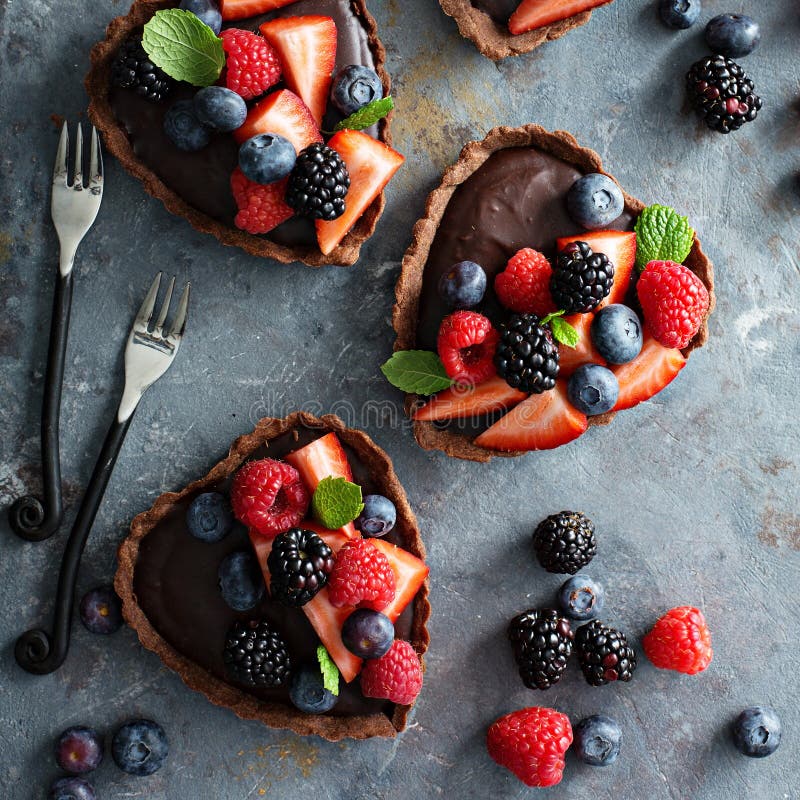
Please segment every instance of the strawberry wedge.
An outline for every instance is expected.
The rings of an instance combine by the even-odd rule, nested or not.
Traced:
[[[496,376],[484,382],[470,387],[456,385],[433,396],[426,405],[416,410],[413,415],[413,419],[423,421],[445,420],[470,417],[510,408],[525,399],[528,395],[511,387],[502,377]]]
[[[296,0],[220,0],[220,10],[223,20],[228,21],[248,18],[274,10],[290,4]]]
[[[515,35],[539,28],[572,17],[581,13],[609,3],[612,0],[522,0],[516,11],[512,14],[508,24],[510,32]]]
[[[305,103],[295,94],[287,89],[272,93],[250,108],[244,124],[234,132],[234,137],[240,145],[257,134],[266,133],[276,134],[285,138],[292,143],[298,153],[310,144],[323,141],[319,128]]]
[[[316,220],[317,242],[322,253],[327,256],[334,250],[382,190],[403,163],[404,157],[386,145],[359,131],[344,130],[336,133],[327,144],[339,153],[347,167],[351,183],[345,199],[346,207],[343,215],[332,221]]]
[[[423,561],[407,551],[382,539],[372,537],[371,541],[387,558],[396,576],[396,592],[394,600],[381,611],[394,622],[414,598],[429,574],[429,568]]]
[[[626,364],[616,366],[612,369],[619,382],[619,396],[614,411],[627,409],[649,399],[666,387],[677,375],[686,364],[686,359],[679,350],[664,347],[651,336],[646,335],[641,352],[634,360]]]
[[[569,377],[581,366],[588,364],[597,364],[605,367],[606,362],[595,348],[590,333],[591,324],[594,314],[589,313],[585,314],[575,314],[564,317],[565,321],[571,325],[578,331],[580,339],[576,347],[572,348],[564,344],[558,344],[559,356],[559,375],[563,377]]]

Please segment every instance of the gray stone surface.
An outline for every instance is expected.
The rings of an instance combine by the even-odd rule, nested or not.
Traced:
[[[0,591],[0,795],[11,800],[39,798],[56,771],[50,751],[54,735],[69,724],[87,723],[108,731],[130,715],[152,716],[166,725],[173,747],[168,766],[149,779],[129,778],[106,763],[95,777],[100,797],[195,798],[520,798],[533,795],[488,759],[483,744],[484,729],[496,716],[524,705],[554,705],[574,719],[599,711],[618,717],[626,737],[618,764],[606,770],[586,768],[569,756],[565,781],[550,798],[798,798],[797,590],[800,553],[797,458],[800,204],[790,178],[800,168],[796,7],[778,0],[741,4],[707,0],[704,15],[749,8],[762,22],[763,44],[745,63],[766,100],[762,119],[730,137],[709,135],[681,110],[683,73],[703,51],[700,30],[674,34],[658,23],[652,0],[621,0],[598,12],[590,24],[528,56],[496,65],[480,57],[433,0],[373,0],[396,85],[395,143],[409,160],[390,188],[387,212],[357,268],[312,270],[257,261],[196,232],[168,213],[108,158],[107,190],[100,216],[79,254],[62,418],[61,451],[70,522],[120,392],[122,344],[133,312],[156,268],[193,280],[195,290],[186,342],[174,369],[146,396],[129,434],[84,558],[80,590],[109,579],[129,520],[160,494],[202,474],[260,416],[310,404],[348,410],[391,453],[422,526],[430,555],[433,613],[426,685],[409,730],[395,741],[331,744],[243,722],[191,692],[125,629],[109,639],[90,636],[78,624],[68,662],[56,675],[33,678],[17,669],[11,652],[18,632],[49,617],[64,534],[37,546],[16,541],[3,519]],[[399,262],[427,193],[464,143],[496,124],[529,122],[570,130],[601,153],[607,166],[633,195],[674,205],[690,216],[716,265],[719,284],[711,340],[667,392],[564,450],[487,465],[461,463],[419,450],[396,414],[397,395],[377,371],[394,341],[389,319]],[[50,114],[77,119],[87,104],[81,83],[91,46],[126,0],[0,0],[2,159],[0,367],[0,504],[37,487],[39,410],[56,250],[48,209],[49,176],[58,133]],[[608,588],[608,618],[637,638],[669,606],[690,603],[703,607],[713,629],[715,661],[705,674],[689,679],[642,664],[632,684],[591,690],[573,665],[562,684],[543,695],[524,690],[515,674],[503,630],[513,612],[549,602],[560,580],[532,564],[527,539],[539,518],[565,507],[583,508],[596,521],[601,549],[590,571]],[[771,702],[784,719],[785,741],[777,754],[762,762],[739,757],[728,741],[727,726],[741,706]],[[366,403],[385,404],[381,422],[361,418]]]

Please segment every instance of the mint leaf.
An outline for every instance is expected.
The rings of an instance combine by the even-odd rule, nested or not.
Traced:
[[[559,316],[550,319],[550,325],[553,336],[556,341],[574,349],[580,341],[580,335],[574,327]]]
[[[221,39],[193,13],[179,9],[160,10],[144,25],[142,44],[150,59],[167,74],[176,80],[188,82],[196,86],[208,86],[215,83],[225,65],[225,56]]]
[[[320,667],[323,679],[323,687],[338,697],[339,691],[339,678],[340,674],[336,665],[323,645],[319,645],[317,649],[317,657]]]
[[[637,235],[636,267],[641,272],[651,260],[668,260],[682,264],[690,252],[694,237],[694,230],[689,226],[687,218],[679,215],[672,208],[656,204],[645,208],[639,216],[634,229]]]
[[[393,110],[394,106],[392,96],[388,96],[381,99],[376,100],[364,106],[353,114],[341,121],[335,126],[334,131],[349,130],[362,130],[371,126],[386,116]]]
[[[320,481],[312,497],[312,512],[317,521],[326,528],[330,530],[335,530],[354,520],[360,514],[364,507],[362,496],[361,487],[348,481],[344,478],[329,476]]]
[[[422,395],[430,395],[450,387],[453,383],[452,379],[446,374],[444,367],[437,354],[429,351],[416,350],[396,351],[390,359],[381,366],[381,371],[390,383],[405,392]]]

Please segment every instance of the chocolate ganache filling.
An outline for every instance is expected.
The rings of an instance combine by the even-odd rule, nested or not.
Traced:
[[[520,4],[520,0],[472,0],[472,6],[490,16],[496,22],[503,25],[507,24],[511,16]]]

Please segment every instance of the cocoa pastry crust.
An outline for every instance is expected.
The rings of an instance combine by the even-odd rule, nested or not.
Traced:
[[[381,492],[395,503],[397,511],[396,531],[403,533],[403,548],[424,560],[425,550],[416,519],[387,454],[365,433],[349,428],[335,415],[316,416],[303,412],[296,412],[282,419],[266,418],[259,421],[254,431],[235,440],[226,458],[218,463],[202,478],[190,484],[178,493],[168,492],[161,495],[150,509],[134,517],[128,537],[120,544],[114,586],[122,601],[124,619],[135,630],[142,645],[158,655],[166,666],[175,671],[189,688],[202,693],[214,704],[231,709],[239,718],[259,721],[270,727],[288,729],[300,735],[317,735],[330,741],[352,738],[393,737],[405,729],[411,706],[395,705],[391,717],[382,712],[364,716],[338,717],[306,714],[284,704],[262,700],[214,676],[180,653],[155,630],[139,604],[134,589],[134,572],[141,542],[171,510],[175,504],[194,494],[209,490],[236,471],[247,458],[266,443],[290,431],[307,428],[324,432],[334,431],[344,444],[352,449],[377,483]],[[427,579],[414,599],[410,642],[422,659],[430,641],[427,623],[430,616],[429,585]]]
[[[312,267],[331,265],[350,266],[358,260],[361,246],[372,236],[385,207],[385,195],[382,191],[336,248],[327,257],[315,246],[285,246],[218,221],[192,207],[164,183],[159,176],[136,156],[125,131],[115,117],[109,100],[111,68],[117,50],[128,37],[139,29],[159,10],[178,6],[177,0],[135,0],[127,15],[114,18],[107,28],[105,39],[93,46],[90,56],[90,69],[85,78],[85,86],[90,100],[88,110],[89,118],[101,134],[105,146],[131,175],[140,180],[148,193],[162,202],[168,211],[185,219],[198,231],[211,234],[224,244],[238,247],[252,255],[268,258],[284,263],[301,262]],[[350,0],[352,11],[361,21],[367,33],[377,72],[383,84],[385,96],[390,93],[390,78],[385,68],[386,51],[378,35],[377,24],[367,9],[365,0]],[[390,115],[378,123],[379,141],[391,146]]]
[[[563,131],[550,132],[535,123],[519,127],[497,127],[491,130],[482,141],[470,141],[464,147],[457,162],[445,171],[440,185],[428,195],[424,216],[416,222],[412,232],[412,241],[403,258],[400,276],[395,287],[396,302],[393,309],[393,326],[396,333],[395,350],[413,349],[416,345],[419,302],[424,271],[433,241],[447,206],[457,187],[465,181],[494,153],[505,148],[532,147],[572,164],[585,173],[604,173],[616,181],[603,167],[599,155],[593,150],[582,147],[570,133]],[[414,421],[413,426],[415,440],[426,450],[440,450],[452,457],[475,461],[488,462],[493,457],[515,457],[528,452],[501,452],[478,447],[467,435],[437,428],[432,422]],[[715,306],[713,265],[702,249],[700,239],[695,235],[691,252],[684,263],[702,280],[708,290],[710,298],[709,310],[697,334],[682,352],[687,357],[695,349],[703,346],[708,338],[708,319]],[[623,191],[626,211],[637,217],[646,205]],[[616,411],[588,418],[589,425],[607,425],[614,419]],[[416,395],[405,395],[405,412],[410,416],[412,409],[421,399]]]

